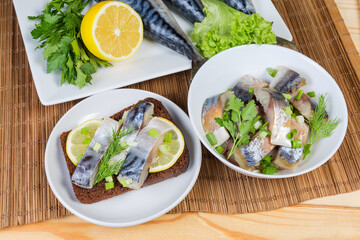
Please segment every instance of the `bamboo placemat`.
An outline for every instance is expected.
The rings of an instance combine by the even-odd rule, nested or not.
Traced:
[[[293,34],[295,43],[300,47],[301,52],[318,62],[335,78],[344,94],[348,106],[349,116],[349,124],[344,142],[334,157],[321,167],[308,174],[293,178],[281,180],[265,180],[246,177],[233,171],[221,164],[204,148],[202,169],[198,181],[184,201],[170,212],[178,212],[201,211],[227,213],[240,213],[269,210],[295,204],[309,199],[353,191],[360,189],[360,165],[359,161],[360,145],[359,137],[360,97],[359,93],[360,59],[338,10],[333,0],[273,0],[276,6]],[[48,186],[44,170],[44,153],[47,140],[52,129],[63,114],[79,101],[75,101],[47,107],[41,105],[34,87],[20,32],[11,0],[3,0],[0,4],[1,21],[0,30],[0,107],[1,111],[0,122],[0,205],[1,224],[0,228],[45,220],[70,214],[56,199]],[[189,71],[176,74],[129,86],[158,93],[170,99],[186,110],[186,102],[189,85]]]

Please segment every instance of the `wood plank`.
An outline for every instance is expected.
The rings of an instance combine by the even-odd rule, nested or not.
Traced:
[[[241,238],[248,239],[341,239],[347,238],[352,239],[360,239],[360,191],[312,200],[294,206],[267,212],[262,212],[249,214],[233,215],[202,213],[167,214],[143,225],[126,228],[109,228],[93,225],[73,216],[32,224],[8,228],[0,230],[0,239],[69,239],[119,239],[120,235],[124,239],[133,239],[137,238],[154,239],[237,239]],[[335,0],[358,50],[360,50],[360,2],[356,0]]]

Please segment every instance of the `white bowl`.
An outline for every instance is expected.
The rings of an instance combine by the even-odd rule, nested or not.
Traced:
[[[232,48],[224,51],[207,61],[200,69],[195,76],[190,87],[188,97],[188,109],[191,122],[198,136],[207,149],[218,159],[227,166],[236,171],[246,175],[261,178],[284,178],[296,176],[309,172],[320,166],[330,159],[340,146],[346,133],[348,118],[347,107],[342,93],[339,87],[333,78],[318,64],[309,58],[302,54],[292,50],[274,45],[248,45]],[[266,70],[267,67],[275,68],[280,65],[285,66],[295,70],[305,77],[309,83],[303,88],[305,92],[311,91],[315,91],[318,97],[321,93],[328,93],[328,103],[327,110],[330,118],[337,117],[341,119],[341,122],[335,130],[331,137],[321,139],[311,147],[311,154],[304,160],[300,160],[296,170],[282,170],[273,175],[267,175],[246,170],[235,165],[226,160],[222,155],[217,153],[210,145],[207,140],[202,126],[201,117],[202,107],[205,100],[210,97],[232,88],[243,75],[248,74],[266,81],[270,83],[271,79]]]
[[[151,220],[169,211],[182,201],[190,191],[195,183],[201,166],[201,145],[192,128],[188,116],[174,103],[164,97],[157,94],[145,91],[132,89],[120,89],[106,92],[92,96],[82,101],[71,108],[59,121],[54,128],[50,136],[46,147],[45,156],[45,169],[48,182],[53,192],[62,205],[75,215],[87,221],[100,225],[114,227],[122,227],[140,224]],[[84,204],[79,202],[75,197],[59,139],[61,133],[72,129],[87,119],[107,117],[147,97],[152,97],[162,102],[172,117],[174,122],[184,135],[186,145],[189,152],[189,164],[187,170],[177,177],[168,179],[159,183],[123,194],[106,200],[91,204]]]

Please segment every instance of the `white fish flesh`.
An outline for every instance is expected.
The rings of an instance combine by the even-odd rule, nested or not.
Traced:
[[[220,127],[218,123],[215,122],[214,118],[222,118],[224,112],[228,101],[233,94],[232,92],[228,91],[223,93],[209,98],[205,100],[202,111],[202,120],[203,128],[206,134],[209,133],[213,133],[217,141],[217,144],[213,146],[214,148],[221,145],[228,140],[230,136],[225,127]]]
[[[287,135],[290,131],[291,117],[286,114],[284,110],[285,108],[290,106],[288,102],[284,98],[281,93],[273,89],[267,88],[261,88],[259,89],[255,89],[254,93],[257,99],[261,104],[263,106],[266,117],[269,124],[269,130],[271,133],[271,143],[274,145],[279,145],[289,147],[291,147],[291,141],[287,137]]]
[[[121,142],[127,142],[128,145],[131,145],[142,128],[147,125],[154,112],[154,106],[152,103],[142,100],[141,100],[127,112],[124,112],[124,119],[123,117],[124,123],[123,125],[120,130],[129,131],[130,129],[134,130],[129,134],[124,136],[121,140]],[[117,155],[113,156],[108,162],[116,163],[121,160],[124,160],[128,154],[129,148],[127,148],[121,152]]]
[[[298,166],[297,165],[303,154],[303,147],[306,143],[308,136],[309,131],[309,127],[305,122],[301,123],[295,122],[297,121],[292,120],[291,125],[291,129],[296,129],[298,133],[294,136],[294,140],[295,139],[301,140],[302,144],[302,148],[291,148],[282,146],[280,147],[277,155],[274,161],[274,164],[283,169],[294,169]]]
[[[131,146],[118,176],[118,180],[122,183],[125,179],[128,188],[136,189],[140,189],[148,175],[148,171],[151,163],[154,158],[155,157],[160,144],[163,142],[165,134],[171,130],[171,128],[161,120],[153,118],[140,132],[136,138],[133,146]],[[154,137],[149,134],[149,130],[155,129],[159,133],[158,136]]]
[[[298,73],[286,67],[282,66],[281,66],[277,68],[277,72],[275,76],[270,83],[270,88],[273,88],[278,91],[282,93],[292,93],[300,88],[305,85],[306,85],[306,79]]]
[[[259,88],[264,88],[268,86],[269,85],[265,82],[261,80],[256,78],[249,75],[244,75],[232,89],[232,90],[237,97],[241,99],[244,103],[248,103],[253,97],[254,94],[253,93],[249,93],[249,89],[252,88],[254,89]]]
[[[85,152],[79,162],[71,178],[71,182],[83,188],[93,188],[94,183],[100,162],[103,156],[109,145],[112,138],[113,131],[117,132],[120,126],[120,122],[110,119],[106,118],[101,122]]]

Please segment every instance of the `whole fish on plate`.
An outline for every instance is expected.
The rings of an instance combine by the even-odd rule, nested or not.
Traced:
[[[112,137],[113,131],[117,131],[120,126],[120,122],[110,119],[104,119],[99,126],[96,131],[92,139],[85,152],[81,158],[71,178],[72,182],[77,185],[84,188],[92,188],[94,184],[99,165],[102,158],[110,143]]]
[[[119,174],[117,178],[122,185],[129,188],[136,189],[140,189],[148,175],[149,168],[152,161],[156,155],[159,146],[163,141],[166,133],[172,129],[161,120],[157,118],[152,118],[148,124],[140,132],[136,138],[134,144],[130,148]],[[157,135],[151,134],[151,131],[156,131]]]
[[[282,146],[280,147],[277,155],[274,161],[274,164],[283,169],[294,169],[298,166],[297,165],[303,154],[303,147],[306,143],[308,136],[309,130],[309,126],[304,122],[298,122],[294,120],[292,120],[291,125],[291,129],[296,129],[297,133],[294,137],[294,139],[297,139],[301,141],[302,146],[299,148],[291,148]]]
[[[244,103],[248,103],[252,98],[254,94],[249,92],[250,88],[254,89],[259,88],[265,88],[269,85],[267,83],[261,80],[256,78],[249,75],[244,75],[237,83],[232,89],[232,90],[237,97],[241,99]]]
[[[174,9],[182,15],[188,20],[192,23],[199,22],[200,22],[205,18],[205,14],[203,11],[204,6],[203,5],[200,0],[164,0],[165,3],[169,4],[174,7]]]
[[[202,63],[205,59],[200,55],[186,35],[178,24],[175,19],[171,14],[165,4],[160,0],[117,0],[127,4],[133,8],[140,16],[143,22],[144,28],[144,34],[148,37],[161,44],[185,56],[189,59],[196,63]],[[96,0],[97,2],[101,2],[103,0]]]
[[[125,136],[120,140],[123,142],[127,142],[128,145],[131,145],[142,128],[147,125],[154,112],[154,106],[152,103],[142,100],[141,100],[130,109],[129,111],[125,112],[123,118],[124,122],[121,128],[121,130],[129,131],[132,130],[132,132]],[[126,158],[128,153],[129,149],[128,147],[119,154],[112,157],[109,161],[115,163]]]
[[[281,93],[273,89],[269,88],[260,88],[254,90],[255,95],[257,99],[263,107],[266,115],[267,120],[269,123],[269,130],[271,133],[271,143],[275,145],[279,145],[289,147],[291,147],[291,141],[287,137],[287,135],[290,131],[291,117],[286,114],[285,108],[290,108],[289,104],[284,98]]]
[[[254,4],[253,6],[252,0],[223,0],[225,3],[233,8],[238,10],[249,15],[253,14],[256,12],[255,9]]]
[[[227,141],[231,137],[225,128],[226,127],[221,127],[217,122],[216,124],[215,118],[222,118],[224,112],[228,101],[233,94],[231,91],[226,91],[226,92],[216,95],[205,100],[202,111],[202,122],[205,133],[212,133],[216,139],[217,143],[213,147],[215,148],[221,145]]]

